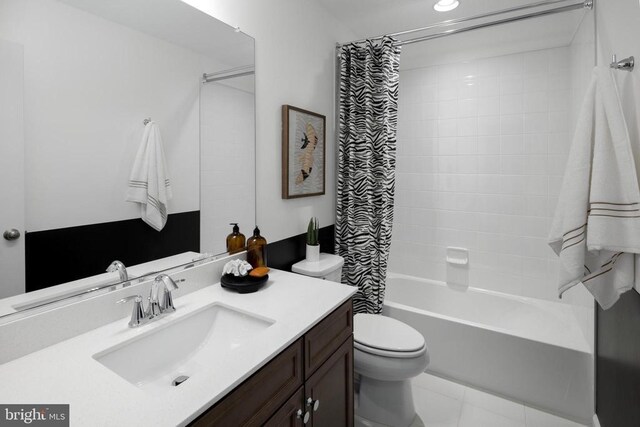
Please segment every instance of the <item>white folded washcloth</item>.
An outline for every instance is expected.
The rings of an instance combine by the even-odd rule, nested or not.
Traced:
[[[141,216],[142,220],[159,232],[165,226],[167,219],[167,201],[173,197],[167,171],[159,128],[155,122],[151,121],[146,124],[141,142],[129,180],[126,201],[141,203]]]
[[[579,116],[575,134],[567,164],[563,183],[548,242],[560,259],[559,295],[581,281],[604,310],[611,307],[624,292],[632,288],[634,283],[634,254],[640,253],[640,192],[628,132],[611,69],[597,67],[593,72],[593,76]]]

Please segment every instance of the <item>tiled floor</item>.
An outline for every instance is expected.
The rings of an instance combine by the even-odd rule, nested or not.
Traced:
[[[586,427],[580,424],[508,400],[425,373],[413,380],[413,391],[416,410],[426,427]]]

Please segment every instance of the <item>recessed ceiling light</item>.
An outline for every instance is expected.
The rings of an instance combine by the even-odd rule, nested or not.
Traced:
[[[454,9],[459,6],[459,1],[457,0],[440,0],[434,5],[434,9],[439,12],[445,12],[450,11]]]

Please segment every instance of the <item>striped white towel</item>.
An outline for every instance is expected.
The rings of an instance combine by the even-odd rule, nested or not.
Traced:
[[[603,309],[611,307],[618,299],[620,295],[634,286],[634,254],[640,253],[640,193],[629,136],[612,73],[608,68],[596,68],[580,113],[548,242],[560,259],[559,295],[578,283],[583,283]]]
[[[145,127],[142,139],[129,180],[126,201],[141,203],[141,216],[142,220],[157,231],[161,231],[167,222],[167,202],[173,197],[167,171],[159,128],[155,122],[150,121]]]

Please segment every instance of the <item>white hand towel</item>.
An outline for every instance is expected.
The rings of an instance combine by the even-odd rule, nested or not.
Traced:
[[[141,216],[142,220],[157,231],[161,231],[167,222],[167,202],[173,197],[167,171],[159,128],[155,122],[150,121],[145,127],[141,143],[139,147],[129,181],[126,201],[141,203]]]
[[[575,134],[566,168],[565,175],[548,242],[560,259],[559,295],[581,281],[604,310],[610,307],[618,300],[620,295],[634,286],[634,254],[640,253],[640,192],[628,133],[612,72],[607,68],[596,68],[580,113]]]

